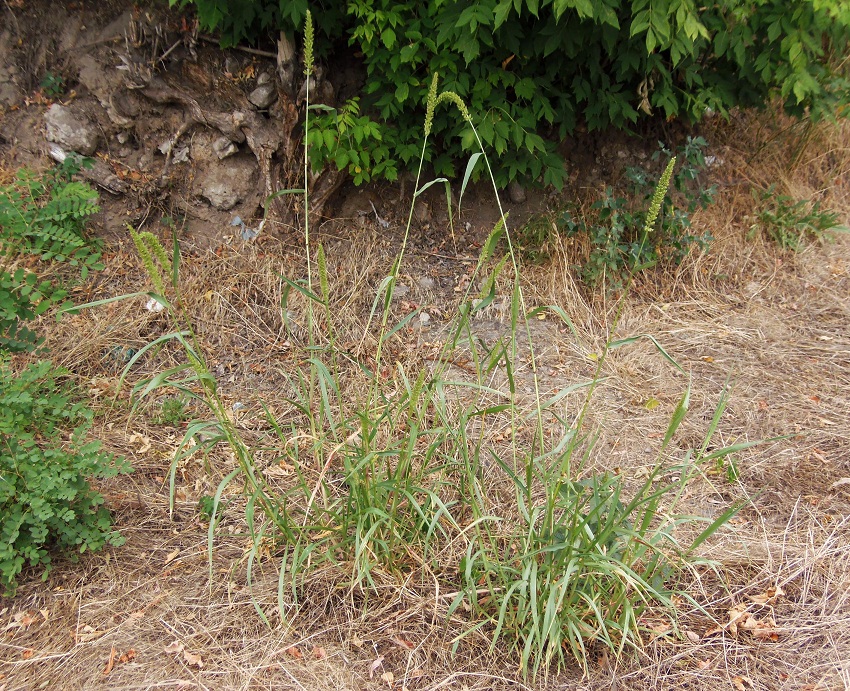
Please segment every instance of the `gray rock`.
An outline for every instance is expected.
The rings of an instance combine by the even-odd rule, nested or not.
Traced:
[[[425,290],[433,290],[436,286],[434,279],[426,276],[418,278],[418,283],[421,288]]]
[[[267,108],[277,100],[277,91],[274,84],[267,83],[259,86],[249,94],[248,99],[251,103],[259,109],[263,109]]]
[[[521,204],[526,201],[527,197],[525,189],[516,181],[512,181],[508,186],[509,197],[512,203]]]
[[[268,84],[272,82],[272,74],[269,72],[261,72],[258,76],[256,82],[258,86],[262,86]]]
[[[83,55],[77,61],[79,68],[79,83],[96,96],[112,122],[122,128],[130,128],[135,124],[134,120],[139,114],[139,109],[133,104],[128,95],[123,92],[124,80],[120,71],[112,69],[107,69],[91,55]]]
[[[241,201],[247,198],[256,187],[258,171],[255,160],[247,156],[233,156],[221,162],[210,165],[199,177],[200,195],[209,201],[214,208],[224,211],[228,211]]]
[[[212,148],[219,160],[222,160],[238,152],[238,146],[226,137],[221,137],[212,142]]]
[[[55,103],[45,114],[45,121],[47,129],[47,139],[75,152],[88,156],[93,154],[97,149],[100,139],[100,133],[95,127],[85,116],[73,112],[70,108]]]

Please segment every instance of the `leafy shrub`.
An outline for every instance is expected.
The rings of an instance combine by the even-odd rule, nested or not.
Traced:
[[[0,582],[7,594],[13,594],[17,585],[17,577],[26,565],[44,568],[43,577],[47,578],[51,565],[49,548],[83,552],[98,550],[106,544],[121,545],[124,539],[116,532],[111,531],[111,519],[100,494],[92,490],[88,483],[89,478],[107,478],[132,469],[124,460],[101,451],[99,441],[86,442],[86,435],[91,423],[92,413],[83,403],[73,400],[70,384],[61,384],[58,379],[62,373],[46,361],[31,365],[17,377],[12,373],[7,359],[0,359],[0,525]]]
[[[591,250],[581,269],[582,277],[592,285],[603,281],[611,288],[620,288],[626,276],[634,267],[645,269],[660,261],[681,262],[694,244],[704,248],[712,239],[708,233],[699,236],[692,234],[690,218],[694,212],[709,205],[713,201],[716,190],[715,186],[706,187],[699,182],[699,174],[705,167],[704,149],[707,144],[702,137],[688,137],[686,143],[677,149],[677,159],[682,161],[672,180],[674,193],[664,199],[662,204],[659,227],[647,238],[643,237],[647,209],[654,190],[654,177],[643,168],[631,167],[625,171],[630,193],[630,198],[616,196],[609,186],[605,191],[604,197],[592,204],[592,217],[577,219],[568,209],[561,214],[557,224],[568,236],[580,233],[587,235]],[[653,160],[671,154],[662,143],[660,149],[653,156]]]
[[[478,116],[475,124],[484,143],[496,151],[495,174],[500,186],[513,179],[559,185],[564,179],[564,164],[548,134],[562,138],[580,125],[592,130],[608,127],[626,128],[652,115],[698,121],[708,110],[726,115],[733,107],[759,107],[778,96],[789,113],[817,118],[833,113],[850,95],[845,67],[837,67],[850,38],[850,10],[843,0],[766,0],[756,3],[728,0],[701,5],[694,0],[512,0],[401,2],[393,0],[353,0],[347,3],[328,3],[315,15],[329,46],[349,41],[350,51],[361,54],[367,73],[363,106],[380,124],[383,142],[396,166],[410,167],[418,161],[422,116],[431,73],[439,72],[446,89],[456,92]],[[291,34],[299,31],[308,0],[171,0],[172,4],[195,5],[202,26],[218,30],[227,45],[279,26]],[[424,154],[439,175],[448,175],[478,147],[470,126],[441,113],[434,120],[434,134]]]
[[[283,29],[291,33],[303,26],[310,2],[305,0],[169,0],[170,5],[184,7],[188,5],[195,6],[202,27],[207,30],[218,32],[223,48],[233,46],[246,39],[254,41],[259,33],[270,30]],[[340,2],[325,3],[320,12],[315,13],[316,23],[321,33],[331,38],[339,37],[341,28],[345,19],[345,4]]]
[[[757,221],[751,228],[751,234],[759,232],[763,233],[783,249],[798,250],[806,237],[821,240],[827,231],[846,229],[838,223],[839,214],[828,210],[821,209],[820,201],[796,200],[788,195],[776,195],[775,185],[764,191],[753,191],[754,199],[762,206],[757,215]]]
[[[313,171],[320,172],[329,160],[341,171],[346,169],[357,186],[375,177],[381,177],[391,181],[397,178],[397,165],[391,158],[389,149],[382,141],[381,127],[369,117],[360,115],[359,98],[353,98],[338,109],[329,108],[326,113],[313,119],[307,137],[308,153]]]
[[[0,187],[0,350],[15,351],[29,351],[37,347],[41,339],[24,324],[65,298],[66,292],[49,281],[39,279],[35,273],[12,265],[23,255],[34,255],[45,261],[65,262],[80,268],[83,279],[90,270],[103,268],[95,244],[83,237],[86,218],[99,210],[96,192],[86,184],[71,180],[81,165],[80,159],[68,157],[63,164],[45,174],[36,174],[27,170],[20,170],[12,184]]]

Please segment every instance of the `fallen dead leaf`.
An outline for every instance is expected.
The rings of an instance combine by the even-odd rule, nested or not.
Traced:
[[[732,636],[737,636],[738,632],[738,625],[743,622],[748,615],[747,608],[748,607],[745,603],[741,603],[727,611],[729,620],[725,628],[728,629]]]
[[[297,646],[289,646],[285,651],[287,654],[296,659],[302,659],[303,655]]]
[[[165,558],[163,563],[166,565],[173,561],[179,555],[181,550],[178,548],[169,553]]]
[[[381,674],[381,679],[388,684],[388,686],[392,687],[394,680],[394,675],[390,670]]]
[[[75,642],[89,642],[102,636],[105,632],[94,629],[91,625],[86,625],[78,626],[77,629],[73,634]]]
[[[13,622],[9,624],[6,628],[27,628],[36,621],[35,613],[29,610],[17,612],[13,617]]]
[[[117,652],[114,646],[112,646],[108,662],[102,673],[104,676],[108,676],[112,671],[114,667],[117,655]]]
[[[763,605],[770,604],[785,594],[781,586],[768,589],[764,592],[754,596],[748,596],[749,600],[754,603]]]
[[[379,656],[376,660],[371,663],[369,671],[369,675],[370,679],[372,679],[376,670],[382,665],[384,658],[383,656]]]
[[[183,654],[185,662],[190,666],[195,666],[199,668],[202,668],[204,664],[201,656],[196,654],[191,653],[188,651],[184,650]]]
[[[131,648],[126,652],[119,657],[119,662],[126,663],[134,660],[136,656],[136,651]]]
[[[131,444],[138,444],[139,446],[134,450],[138,454],[143,454],[150,450],[152,443],[150,438],[140,433],[133,433],[127,441]]]
[[[731,679],[732,685],[739,691],[746,691],[749,689],[754,688],[754,684],[750,678],[746,676],[736,676]]]
[[[178,654],[183,652],[184,648],[183,644],[179,640],[175,640],[167,646],[163,651],[167,654]]]
[[[693,631],[689,630],[684,633],[689,640],[694,643],[698,643],[700,640],[700,635]]]
[[[399,645],[399,646],[408,650],[413,650],[415,646],[413,642],[398,636],[393,638],[395,643]]]
[[[707,659],[703,660],[698,660],[697,663],[697,668],[700,669],[707,669],[710,665],[710,661]]]
[[[27,660],[31,659],[33,656],[35,651],[32,649],[25,649],[21,654],[22,659]]]
[[[314,646],[312,652],[313,657],[320,660],[327,658],[327,652],[325,648],[320,646]]]
[[[830,486],[830,491],[844,485],[850,485],[850,477],[847,477],[839,479]]]

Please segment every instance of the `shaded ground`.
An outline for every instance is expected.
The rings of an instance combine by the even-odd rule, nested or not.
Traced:
[[[155,408],[131,416],[126,389],[111,403],[120,368],[107,356],[115,346],[139,348],[169,327],[140,302],[118,303],[44,326],[54,361],[68,367],[94,399],[99,414],[97,434],[110,449],[127,455],[137,471],[102,487],[126,545],[72,562],[59,560],[46,584],[34,576],[24,579],[16,597],[0,603],[0,690],[178,688],[239,689],[543,689],[850,689],[850,509],[850,237],[808,244],[797,254],[781,253],[760,237],[746,238],[755,207],[749,190],[777,183],[797,198],[818,198],[850,220],[850,134],[847,127],[791,128],[767,115],[739,114],[730,123],[705,126],[713,153],[725,162],[711,173],[722,189],[717,203],[694,221],[717,238],[710,252],[689,258],[681,268],[639,279],[617,329],[624,336],[650,333],[691,374],[691,411],[676,441],[683,449],[701,440],[727,379],[735,384],[718,432],[717,444],[792,435],[742,452],[735,459],[737,482],[721,467],[688,490],[693,513],[716,515],[737,498],[752,501],[705,550],[720,566],[691,573],[686,590],[712,617],[681,603],[682,638],[659,634],[636,659],[615,663],[593,649],[588,677],[575,668],[544,680],[522,681],[513,658],[500,647],[491,652],[485,636],[467,638],[453,651],[453,641],[468,625],[463,611],[447,616],[448,602],[427,583],[379,580],[379,592],[368,600],[338,584],[338,572],[312,575],[298,605],[287,604],[285,621],[278,615],[277,558],[262,559],[248,588],[244,528],[235,514],[222,524],[209,577],[206,528],[195,507],[227,470],[227,454],[213,455],[210,473],[199,460],[180,467],[174,517],[169,516],[167,469],[184,427],[155,422]],[[243,243],[225,226],[230,212],[204,210],[215,218],[190,220],[183,229],[185,297],[228,404],[243,404],[236,420],[248,436],[264,434],[260,402],[285,413],[286,375],[297,366],[298,304],[294,303],[296,332],[288,333],[280,319],[281,275],[304,276],[303,252],[291,233],[271,233],[260,243]],[[636,479],[644,477],[688,378],[670,367],[646,340],[612,353],[590,413],[601,435],[589,462]],[[404,207],[394,190],[374,188],[344,196],[337,219],[322,226],[341,341],[364,350],[363,318],[399,244]],[[418,225],[400,282],[409,290],[396,301],[397,318],[421,306],[432,318],[404,333],[393,358],[412,366],[426,361],[453,310],[494,212],[482,191],[457,229],[457,249],[440,218],[438,198]],[[578,338],[551,316],[532,325],[542,390],[549,393],[591,376],[614,313],[611,301],[576,284],[572,268],[582,248],[554,236],[547,264],[522,268],[529,305],[560,304],[576,326]],[[120,229],[122,219],[163,215],[168,203],[146,193],[109,198],[96,227],[108,241],[107,268],[75,291],[79,302],[137,290],[146,284],[141,267]],[[46,104],[35,100],[3,115],[2,167],[9,170],[34,161],[43,165],[41,123]],[[716,628],[741,604],[776,623],[774,638]],[[506,330],[506,300],[502,297],[475,329],[485,341]],[[508,505],[512,497],[495,467],[485,475],[494,496]],[[166,351],[142,363],[137,375],[159,371],[177,356]],[[610,149],[599,151],[598,177],[620,160]],[[576,173],[572,195],[599,181]],[[391,225],[383,228],[366,202],[368,196]],[[523,207],[535,211],[547,200],[534,198]],[[578,393],[564,401],[570,411],[581,401]],[[272,626],[263,625],[256,608],[266,611]],[[187,192],[193,210],[206,203]],[[522,390],[530,381],[528,370],[519,372]]]

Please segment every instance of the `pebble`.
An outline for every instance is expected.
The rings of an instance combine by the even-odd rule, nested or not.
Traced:
[[[519,204],[525,203],[527,199],[526,191],[517,181],[512,181],[508,186],[509,197],[512,203]]]
[[[274,84],[267,83],[257,87],[249,94],[248,99],[251,103],[259,109],[263,109],[267,108],[277,100],[277,91]]]

